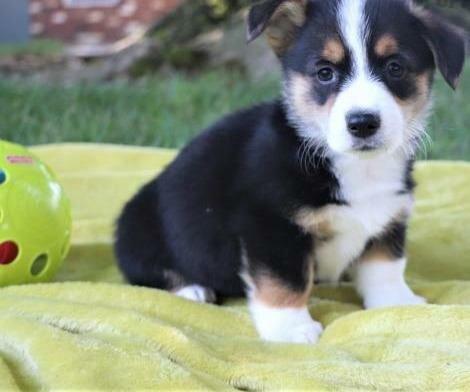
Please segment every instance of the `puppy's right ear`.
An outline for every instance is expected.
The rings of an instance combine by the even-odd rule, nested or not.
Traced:
[[[299,28],[304,24],[306,17],[306,12],[307,0],[265,0],[251,8],[248,15],[248,22],[247,41],[250,42],[254,40],[266,30],[266,34],[270,45],[278,56],[282,56],[292,43]]]

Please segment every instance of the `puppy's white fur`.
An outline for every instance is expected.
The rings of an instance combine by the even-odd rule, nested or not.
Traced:
[[[350,81],[342,93],[340,93],[332,108],[329,119],[329,130],[327,134],[327,143],[332,150],[339,153],[350,152],[354,149],[353,143],[354,139],[348,130],[346,121],[348,113],[359,112],[363,112],[376,113],[380,116],[382,124],[373,142],[379,149],[392,152],[403,144],[405,137],[405,121],[402,111],[391,94],[381,82],[368,80],[364,74]]]
[[[354,277],[357,291],[362,296],[366,309],[394,306],[423,304],[427,301],[423,298],[414,294],[408,286],[404,279],[404,272],[406,264],[405,258],[391,262],[378,260],[371,262],[359,263],[354,270]]]
[[[368,66],[366,44],[368,33],[368,27],[364,12],[365,0],[356,0],[352,1],[343,1],[340,10],[341,29],[346,43],[351,50],[353,62],[353,74],[351,78],[338,96],[331,110],[329,124],[326,139],[329,146],[333,151],[341,153],[353,151],[353,138],[347,128],[347,121],[348,113],[357,112],[377,113],[381,119],[381,126],[378,133],[375,137],[374,143],[380,148],[386,151],[393,151],[402,145],[405,139],[406,123],[403,111],[385,85],[381,82],[374,79]]]
[[[199,285],[190,285],[181,288],[173,293],[180,297],[193,301],[203,303],[207,302],[211,302],[207,294],[207,289]]]
[[[411,195],[398,195],[403,186],[404,161],[398,157],[395,159],[389,156],[377,156],[374,160],[362,159],[347,155],[335,160],[335,171],[338,175],[341,192],[338,196],[347,201],[348,205],[327,207],[322,213],[326,213],[330,228],[335,234],[333,239],[320,245],[316,251],[317,269],[317,277],[320,281],[333,282],[338,281],[342,274],[356,258],[360,256],[368,239],[380,234],[388,223],[400,214],[408,215],[411,211],[413,202]]]
[[[313,320],[306,307],[298,308],[278,308],[268,306],[252,297],[249,304],[250,311],[257,330],[262,339],[269,341],[276,342],[305,343],[316,343],[323,330],[321,324]]]
[[[243,269],[240,274],[246,285],[250,312],[258,333],[263,340],[275,342],[306,343],[315,343],[319,338],[323,330],[321,324],[311,318],[307,307],[297,308],[288,307],[280,308],[267,305],[260,301],[256,297],[256,286],[246,269],[248,266],[248,259],[245,247],[241,244]]]

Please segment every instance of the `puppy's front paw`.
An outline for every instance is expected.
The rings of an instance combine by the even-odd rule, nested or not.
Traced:
[[[323,330],[321,324],[312,319],[307,308],[278,308],[270,307],[258,302],[251,302],[250,308],[255,324],[257,330],[260,336],[264,340],[273,342],[294,343],[316,343],[318,340]]]
[[[368,309],[388,307],[396,306],[417,305],[421,305],[427,303],[426,299],[420,296],[416,295],[407,287],[400,289],[398,288],[375,293],[375,295],[368,295],[364,300],[364,306]]]
[[[404,273],[407,259],[403,259],[392,261],[363,262],[358,264],[355,271],[355,281],[358,292],[363,298],[365,308],[370,309],[397,306],[426,304],[426,300],[422,297],[415,295],[406,282],[404,278]]]
[[[306,343],[313,344],[317,342],[323,331],[323,328],[321,324],[313,320],[309,323],[302,324],[295,327],[290,331],[286,331],[289,336],[287,342],[298,343]]]
[[[276,325],[267,325],[263,327],[259,327],[258,330],[260,335],[263,340],[274,342],[289,343],[298,343],[302,344],[304,343],[313,344],[317,342],[323,330],[321,324],[313,320],[310,320],[297,325],[279,323]]]

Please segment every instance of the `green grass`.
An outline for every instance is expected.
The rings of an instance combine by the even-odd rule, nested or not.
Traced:
[[[20,55],[27,55],[48,56],[57,55],[63,52],[63,45],[59,42],[54,40],[42,39],[36,39],[28,42],[24,44],[0,44],[0,57],[6,57]]]
[[[432,139],[432,143],[427,155],[428,159],[455,159],[470,160],[470,66],[468,66],[462,76],[460,85],[454,93],[439,77],[435,90],[434,112],[430,120],[428,131]]]
[[[0,80],[0,134],[2,138],[29,145],[34,144],[69,141],[115,143],[171,147],[181,147],[194,135],[225,113],[277,95],[278,83],[274,76],[253,84],[236,74],[225,72],[210,72],[196,77],[189,77],[178,74],[167,77],[154,77],[131,83],[115,82],[107,84],[66,87],[37,85],[19,81]],[[428,153],[428,158],[439,159],[470,159],[470,66],[464,75],[459,91],[455,94],[439,79],[436,90],[436,111],[431,120],[430,129],[434,142]]]
[[[204,127],[235,108],[246,106],[266,98],[275,96],[278,89],[276,79],[269,78],[252,86],[237,74],[217,73],[208,73],[196,78],[189,78],[178,74],[170,77],[151,78],[132,83],[118,82],[97,86],[77,86],[67,87],[36,85],[22,82],[0,81],[0,137],[25,144],[35,144],[66,141],[74,141],[116,143],[173,147],[181,147],[194,135]]]

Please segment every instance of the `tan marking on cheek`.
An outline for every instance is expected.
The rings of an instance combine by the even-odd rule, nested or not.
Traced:
[[[288,98],[295,111],[297,116],[307,123],[313,118],[320,122],[325,122],[335,102],[336,96],[332,95],[323,106],[316,103],[312,97],[313,82],[311,78],[296,72],[292,72],[289,77]]]
[[[269,44],[277,55],[282,55],[292,43],[295,38],[296,30],[305,23],[306,17],[305,12],[307,1],[305,0],[292,0],[281,4],[272,17],[269,25],[266,30],[266,36]]]
[[[280,307],[300,308],[305,306],[308,302],[313,286],[313,265],[309,262],[308,267],[307,276],[308,282],[304,291],[295,291],[290,288],[279,280],[268,275],[261,275],[253,279],[256,288],[255,293],[255,298],[266,305],[273,307]]]
[[[315,113],[318,109],[318,105],[316,105],[310,95],[311,95],[312,82],[310,78],[306,76],[302,75],[298,73],[292,73],[290,80],[290,93],[292,100],[293,105],[300,116],[306,116],[310,113]]]
[[[386,34],[380,38],[377,42],[374,49],[375,49],[375,53],[380,57],[387,57],[397,53],[399,48],[398,42],[397,41],[393,36],[389,34]]]
[[[295,214],[294,221],[303,231],[312,235],[316,238],[325,241],[331,239],[335,234],[329,215],[328,210],[314,210],[307,208],[302,208]]]
[[[336,64],[340,63],[344,60],[345,56],[345,49],[341,42],[337,39],[328,39],[325,44],[322,54],[323,58],[331,62]]]
[[[430,78],[431,76],[429,72],[426,72],[416,77],[415,81],[416,85],[417,91],[415,95],[406,100],[403,100],[397,97],[394,98],[398,104],[402,109],[406,119],[409,121],[417,118],[421,116],[427,109],[429,104],[430,98]]]
[[[418,92],[420,96],[425,98],[426,100],[429,96],[430,86],[430,77],[431,75],[427,72],[417,77],[417,84]]]

